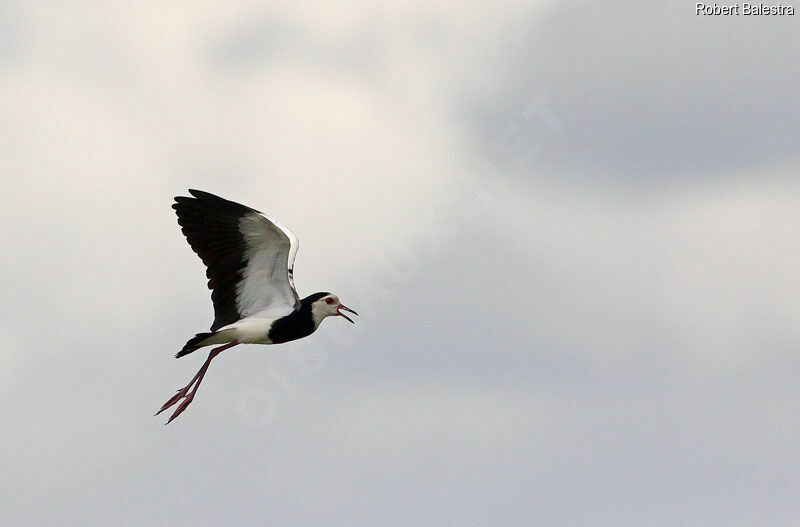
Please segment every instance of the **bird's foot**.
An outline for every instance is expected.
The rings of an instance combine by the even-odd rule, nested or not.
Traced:
[[[208,357],[203,365],[188,385],[178,390],[176,394],[165,403],[155,415],[159,414],[172,406],[182,399],[184,399],[182,403],[178,406],[166,424],[168,424],[184,411],[190,404],[206,373],[212,359],[222,351],[238,344],[236,340],[211,350]],[[189,392],[193,385],[195,387]]]
[[[169,408],[175,404],[181,399],[185,397],[189,394],[189,390],[191,385],[185,387],[178,390],[176,394],[172,397],[157,411],[155,415],[157,415]]]
[[[169,424],[173,420],[179,416],[189,405],[192,401],[195,393],[195,391],[190,392],[176,409],[165,424]]]

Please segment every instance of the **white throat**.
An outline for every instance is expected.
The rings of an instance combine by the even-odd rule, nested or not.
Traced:
[[[315,331],[324,319],[325,318],[330,315],[330,313],[326,313],[323,306],[316,302],[312,304],[311,312],[313,320],[315,325]]]

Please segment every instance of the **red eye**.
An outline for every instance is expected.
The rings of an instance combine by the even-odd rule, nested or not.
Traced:
[[[333,298],[329,297],[327,298],[326,298],[325,302],[330,305],[331,304],[335,303],[334,302]]]

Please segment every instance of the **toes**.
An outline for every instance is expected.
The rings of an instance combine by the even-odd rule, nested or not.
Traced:
[[[169,424],[173,420],[179,416],[189,405],[192,402],[193,394],[190,394],[176,409],[175,411],[169,419],[165,424]]]
[[[187,394],[183,390],[179,390],[174,396],[167,401],[155,415],[159,414],[176,403]]]

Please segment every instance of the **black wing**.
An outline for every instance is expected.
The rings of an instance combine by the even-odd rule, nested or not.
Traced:
[[[213,290],[211,297],[214,305],[215,319],[211,327],[212,332],[248,316],[258,316],[266,318],[279,318],[298,308],[299,300],[293,285],[293,263],[298,245],[297,239],[288,229],[254,209],[205,192],[189,189],[191,197],[176,197],[173,205],[183,232],[192,248],[207,267],[208,287]]]

